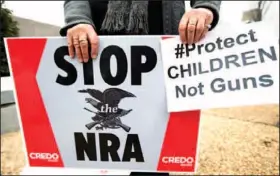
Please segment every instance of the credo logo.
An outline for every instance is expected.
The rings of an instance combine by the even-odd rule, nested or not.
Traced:
[[[59,158],[59,155],[55,153],[30,153],[29,156],[31,159],[48,160],[46,161],[53,162],[57,162]]]
[[[162,160],[163,163],[168,164],[180,164],[182,166],[192,166],[194,162],[194,158],[192,157],[163,157]]]

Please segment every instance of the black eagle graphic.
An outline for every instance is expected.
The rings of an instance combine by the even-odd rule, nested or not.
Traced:
[[[136,97],[135,95],[127,91],[117,88],[109,88],[102,92],[101,91],[94,89],[86,89],[80,90],[77,92],[82,93],[87,93],[93,98],[87,98],[85,99],[87,103],[91,104],[94,108],[98,110],[97,112],[92,111],[86,108],[85,109],[95,114],[92,118],[93,122],[90,123],[85,126],[89,129],[89,130],[95,126],[98,125],[100,126],[95,128],[98,130],[102,130],[105,128],[112,128],[110,129],[122,128],[126,131],[129,132],[131,128],[127,126],[122,123],[120,117],[124,116],[131,112],[132,110],[133,109],[127,110],[125,110],[118,107],[121,100],[125,98],[132,97]],[[105,108],[106,106],[107,104],[107,107],[112,109],[115,108],[117,112],[102,112],[101,110]]]

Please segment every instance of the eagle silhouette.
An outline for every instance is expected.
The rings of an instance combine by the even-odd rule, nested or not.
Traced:
[[[108,104],[108,106],[112,108],[117,107],[118,109],[118,105],[123,98],[132,97],[136,97],[135,95],[131,93],[121,89],[117,88],[109,88],[102,92],[101,91],[94,89],[86,89],[80,90],[77,92],[83,93],[87,93],[91,96],[99,101],[99,104],[97,101],[95,107],[100,110],[102,105]]]
[[[87,93],[93,98],[85,98],[86,102],[90,104],[99,111],[97,112],[90,111],[92,112],[96,114],[96,115],[91,118],[95,122],[103,122],[98,124],[102,127],[95,127],[98,129],[103,129],[103,127],[108,128],[116,128],[116,126],[124,127],[119,117],[125,116],[126,115],[132,111],[132,109],[128,110],[123,110],[125,109],[118,108],[120,101],[125,98],[132,97],[136,97],[134,94],[118,88],[109,88],[102,92],[101,91],[94,89],[86,89],[78,90],[78,92],[83,93]],[[106,105],[111,108],[115,108],[118,110],[115,112],[101,112],[102,108]],[[89,125],[89,124],[85,126],[89,129],[93,127],[95,125]],[[96,123],[92,123],[95,124],[96,126]]]

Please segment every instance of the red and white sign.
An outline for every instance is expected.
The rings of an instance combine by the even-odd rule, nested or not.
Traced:
[[[127,37],[100,37],[100,46],[98,58],[86,64],[79,63],[77,59],[71,59],[68,55],[66,38],[6,38],[5,42],[16,90],[16,98],[30,167],[54,167],[104,169],[142,171],[150,171],[195,172],[197,164],[197,152],[200,111],[196,111],[169,113],[167,112],[163,69],[160,48],[161,37],[155,36]]]

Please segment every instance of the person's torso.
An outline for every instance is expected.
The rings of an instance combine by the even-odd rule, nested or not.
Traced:
[[[160,35],[164,34],[163,27],[163,21],[162,2],[160,1],[149,1],[148,10],[149,35]],[[95,25],[97,34],[99,35],[103,35],[103,34],[100,30],[102,24],[106,14],[107,10],[108,1],[100,0],[92,0],[94,1],[89,1],[91,6],[92,16],[93,21]],[[126,35],[123,33],[115,33],[115,35]]]

